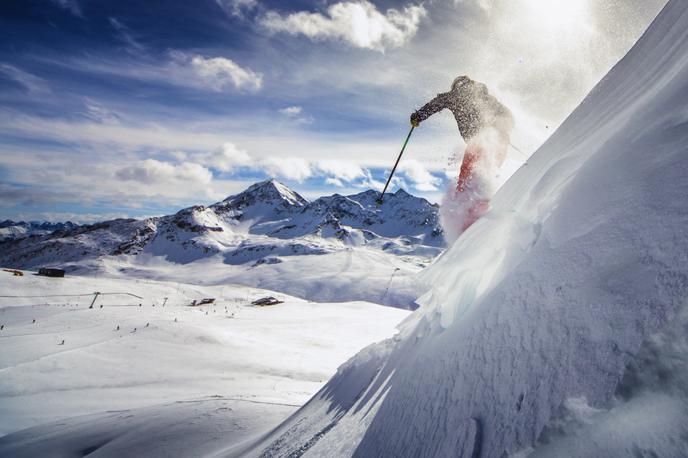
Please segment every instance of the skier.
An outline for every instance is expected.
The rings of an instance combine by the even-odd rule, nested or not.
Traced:
[[[410,116],[411,124],[415,127],[434,114],[444,109],[449,109],[454,115],[461,135],[467,144],[459,174],[454,198],[461,199],[465,204],[460,230],[461,233],[489,209],[489,194],[485,189],[485,177],[480,176],[491,169],[499,168],[504,162],[514,122],[511,112],[493,96],[489,94],[486,86],[465,76],[460,76],[453,81],[450,92],[440,94]]]

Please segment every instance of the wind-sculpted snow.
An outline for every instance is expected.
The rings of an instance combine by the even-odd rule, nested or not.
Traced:
[[[671,0],[627,56],[617,64],[555,133],[496,195],[492,211],[470,228],[439,260],[420,275],[420,282],[432,287],[421,299],[421,308],[403,324],[400,336],[353,358],[318,395],[274,432],[245,453],[268,456],[435,457],[572,456],[682,456],[688,448],[688,394],[685,389],[686,345],[683,336],[688,299],[688,40],[688,2]]]

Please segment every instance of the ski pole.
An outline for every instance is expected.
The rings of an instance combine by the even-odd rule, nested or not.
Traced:
[[[400,152],[392,169],[388,179],[384,188],[380,196],[377,200],[377,203],[380,204],[383,202],[383,198],[386,191],[391,181],[393,176],[402,156],[410,138],[415,127],[413,124],[404,143]]]
[[[520,149],[516,147],[513,143],[509,142],[509,146],[510,146],[516,151],[522,155],[527,159],[530,157]]]

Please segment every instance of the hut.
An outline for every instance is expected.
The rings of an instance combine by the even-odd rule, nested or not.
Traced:
[[[65,276],[65,270],[56,268],[39,268],[38,275],[50,277],[54,277],[61,278]]]

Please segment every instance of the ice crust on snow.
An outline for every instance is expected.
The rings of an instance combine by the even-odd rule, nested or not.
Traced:
[[[422,307],[403,323],[401,336],[367,350],[345,365],[325,388],[280,427],[244,452],[254,456],[460,457],[555,456],[678,456],[688,450],[687,395],[680,387],[687,356],[682,346],[651,344],[668,331],[667,323],[682,321],[688,302],[688,95],[688,2],[671,0],[643,36],[537,152],[494,197],[493,210],[461,236],[420,278],[432,288],[421,300]],[[658,383],[657,374],[669,371],[674,382]]]

